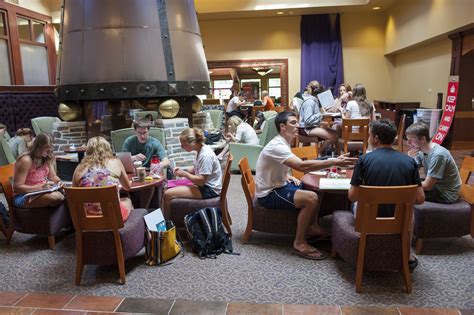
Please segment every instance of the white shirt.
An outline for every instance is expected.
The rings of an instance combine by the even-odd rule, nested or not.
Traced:
[[[264,147],[257,161],[256,170],[256,197],[259,198],[267,196],[272,190],[285,186],[287,183],[287,178],[290,168],[283,164],[286,160],[294,156],[295,156],[291,151],[289,143],[280,135],[277,135]]]
[[[212,188],[215,193],[220,194],[222,187],[222,172],[219,160],[218,159],[212,149],[208,145],[203,145],[197,157],[194,166],[196,176],[197,175],[208,175],[208,178],[205,184],[206,185]]]
[[[248,123],[244,122],[243,122],[238,125],[235,138],[237,142],[249,144],[253,145],[257,145],[259,144],[259,140],[257,135],[255,131]]]
[[[354,119],[358,118],[362,118],[361,114],[360,113],[360,109],[358,103],[354,100],[352,100],[348,102],[346,108],[347,111],[350,111],[350,118],[354,118]]]
[[[234,96],[229,102],[227,106],[226,112],[229,113],[233,111],[239,110],[238,109],[238,104],[242,103],[239,98],[238,96]]]

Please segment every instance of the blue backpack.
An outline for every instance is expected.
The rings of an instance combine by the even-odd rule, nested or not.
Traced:
[[[214,208],[205,208],[200,210],[199,210],[185,216],[184,221],[186,230],[189,237],[191,248],[197,253],[201,259],[206,258],[211,258],[215,259],[217,255],[222,253],[233,254],[233,251],[231,239],[224,229],[222,222],[220,209]]]

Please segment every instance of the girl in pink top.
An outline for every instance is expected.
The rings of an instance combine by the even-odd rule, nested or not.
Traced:
[[[55,171],[53,166],[54,160],[52,138],[50,135],[41,132],[35,139],[30,150],[18,157],[15,164],[13,187],[13,206],[20,208],[37,208],[51,206],[56,206],[64,201],[64,195],[58,191],[37,195],[30,197],[25,197],[25,194],[39,190],[51,188],[53,184],[60,184],[60,180]]]

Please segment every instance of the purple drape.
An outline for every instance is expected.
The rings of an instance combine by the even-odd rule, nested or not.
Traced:
[[[329,14],[322,14],[320,15],[306,15],[302,16],[300,33],[301,33],[301,90],[304,90],[310,81],[316,80],[327,88],[332,88],[333,95],[337,96],[337,90],[340,84],[343,83],[343,73],[342,46],[340,28],[340,14],[336,15],[333,25]]]

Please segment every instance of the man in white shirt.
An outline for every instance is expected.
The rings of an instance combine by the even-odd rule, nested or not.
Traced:
[[[281,209],[298,211],[297,230],[293,246],[295,253],[307,259],[320,260],[327,257],[306,242],[305,236],[319,236],[323,234],[323,230],[317,225],[317,208],[318,198],[315,192],[301,189],[299,180],[289,175],[289,170],[294,169],[304,173],[334,166],[350,166],[355,164],[356,159],[341,156],[336,160],[302,160],[293,154],[289,145],[298,134],[299,123],[294,112],[280,112],[276,117],[275,122],[279,135],[275,136],[265,147],[258,158],[256,168],[256,194],[259,204],[268,209]]]
[[[243,92],[239,92],[238,96],[234,96],[229,102],[226,109],[226,112],[229,114],[236,111],[240,111],[240,106],[245,104],[245,95]]]

